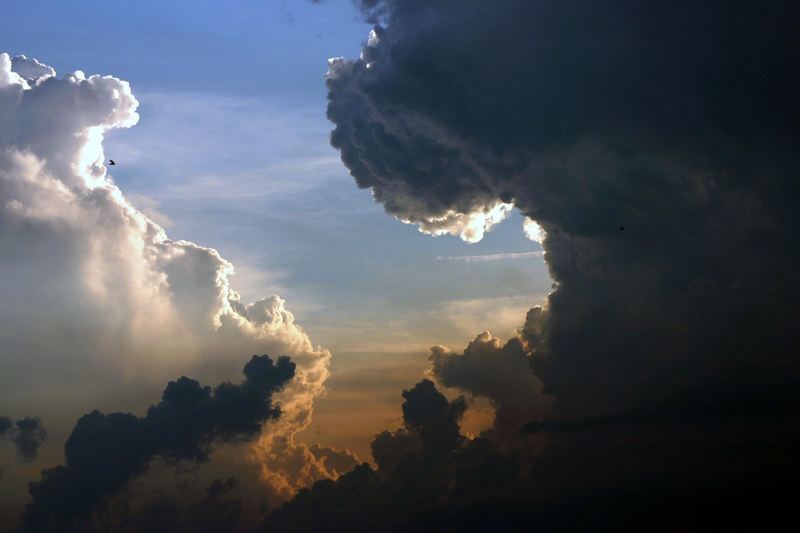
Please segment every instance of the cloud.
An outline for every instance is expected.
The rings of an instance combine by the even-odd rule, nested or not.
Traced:
[[[433,453],[452,449],[460,443],[460,437],[458,424],[466,409],[466,404],[463,398],[459,398],[451,403],[435,389],[434,384],[428,380],[422,380],[411,389],[403,392],[404,403],[402,405],[403,418],[408,429],[415,431],[419,436],[425,451]]]
[[[28,83],[39,83],[50,77],[52,77],[56,74],[54,69],[40,62],[34,58],[28,58],[24,55],[19,55],[11,58],[12,70]]]
[[[321,480],[267,516],[263,531],[485,530],[493,531],[610,529],[637,530],[650,524],[668,530],[682,530],[688,523],[703,529],[749,524],[776,525],[789,518],[797,462],[793,452],[797,440],[797,402],[796,380],[781,387],[759,387],[760,400],[753,402],[751,390],[722,399],[704,389],[651,410],[577,420],[543,419],[528,424],[520,431],[494,431],[471,439],[459,433],[458,422],[465,406],[461,398],[451,403],[427,380],[404,392],[403,427],[379,433],[371,443],[377,470],[364,463],[336,480]],[[448,364],[467,365],[458,361],[472,357],[470,348],[462,355],[448,355]],[[470,377],[485,387],[492,378]],[[513,387],[514,378],[505,380]]]
[[[42,480],[30,484],[32,500],[22,518],[21,530],[35,532],[83,529],[92,512],[103,497],[115,496],[136,475],[146,472],[148,463],[158,455],[172,461],[206,462],[212,443],[254,439],[260,434],[263,425],[281,415],[280,408],[272,404],[273,395],[284,387],[294,376],[296,366],[285,356],[275,362],[266,355],[253,357],[243,368],[245,379],[240,384],[222,383],[213,389],[185,376],[170,382],[164,390],[161,401],[149,408],[144,418],[127,413],[104,414],[95,410],[79,419],[65,445],[66,464],[42,471]]]
[[[379,469],[388,472],[392,472],[400,463],[407,454],[418,454],[422,452],[422,444],[419,436],[401,427],[400,429],[393,431],[386,430],[375,436],[371,444],[371,449],[372,455]]]
[[[523,230],[525,234],[528,239],[541,244],[544,240],[546,236],[545,232],[535,221],[530,218],[526,217],[523,223]]]
[[[39,448],[46,439],[48,434],[39,418],[29,416],[19,419],[15,423],[9,418],[4,416],[0,416],[0,438],[5,438],[14,444],[17,450],[17,454],[22,461],[29,462],[36,459]]]
[[[278,501],[283,501],[293,496],[300,488],[310,486],[322,479],[336,479],[342,474],[349,471],[359,463],[358,457],[348,451],[341,451],[328,447],[315,444],[310,446],[297,443],[279,434],[263,436],[260,446],[254,452],[261,469],[261,477],[267,481],[269,488],[276,493]]]
[[[444,346],[431,347],[430,359],[432,366],[430,374],[445,387],[459,389],[472,395],[488,398],[495,408],[494,430],[501,433],[517,432],[525,423],[540,418],[549,411],[550,399],[543,394],[541,381],[530,370],[530,359],[519,339],[515,338],[503,343],[488,332],[483,332],[470,342],[462,354],[453,353]]]
[[[215,479],[204,488],[202,496],[198,501],[188,504],[174,495],[165,495],[131,513],[127,507],[113,524],[114,531],[129,532],[146,531],[156,533],[167,533],[179,531],[202,533],[223,533],[232,531],[244,533],[258,531],[258,523],[261,513],[248,509],[241,495],[243,489],[240,479],[233,477]]]
[[[274,514],[285,529],[304,524],[301,513],[331,505],[323,523],[354,529],[562,529],[722,527],[773,522],[786,517],[797,460],[790,451],[800,442],[795,428],[797,395],[800,288],[796,274],[800,252],[797,241],[800,159],[794,146],[800,134],[799,77],[789,67],[800,59],[794,28],[800,13],[789,3],[708,2],[700,6],[626,1],[577,3],[365,0],[358,5],[375,26],[357,59],[332,58],[327,76],[329,118],[334,124],[331,141],[356,182],[399,221],[417,223],[423,231],[449,233],[473,242],[486,232],[465,235],[453,221],[479,219],[500,205],[518,208],[526,218],[525,233],[541,243],[554,285],[544,306],[531,309],[517,337],[504,344],[484,333],[460,355],[440,347],[433,348],[431,374],[440,384],[492,399],[499,423],[506,406],[522,409],[509,425],[526,431],[496,431],[458,442],[438,461],[398,458],[394,450],[412,447],[405,433],[382,432],[376,442],[378,472],[362,467],[334,482],[319,483]],[[491,494],[483,493],[492,472],[500,472]]]
[[[330,447],[314,444],[309,447],[312,454],[319,460],[324,462],[327,468],[333,472],[328,478],[336,478],[340,475],[350,471],[359,464],[358,458],[353,454],[347,451],[341,451]]]
[[[459,237],[467,242],[473,243],[482,240],[486,232],[490,231],[493,227],[504,220],[511,211],[511,204],[501,203],[497,203],[469,213],[462,213],[451,209],[440,215],[421,217],[411,215],[407,218],[398,217],[400,221],[410,224],[418,224],[420,232],[435,236],[448,234]]]
[[[369,531],[378,529],[399,530],[421,529],[426,530],[466,529],[485,530],[494,525],[495,529],[507,529],[509,520],[496,520],[498,513],[494,513],[490,519],[465,520],[457,513],[467,502],[479,504],[487,498],[498,501],[522,474],[515,458],[498,452],[492,441],[482,438],[470,440],[460,434],[458,425],[466,405],[462,397],[449,402],[430,380],[423,380],[410,389],[403,391],[403,427],[393,431],[385,431],[376,436],[371,446],[378,470],[364,463],[336,480],[320,481],[309,489],[304,489],[292,500],[270,514],[265,521],[265,530],[274,531],[338,530]]]
[[[713,381],[722,373],[738,373],[745,384],[748,367],[773,368],[777,373],[798,371],[793,353],[800,287],[791,272],[799,257],[793,230],[800,221],[790,199],[800,195],[796,179],[800,161],[792,147],[800,118],[793,95],[800,82],[783,67],[800,55],[790,36],[796,10],[778,2],[759,9],[745,3],[713,2],[692,10],[666,3],[646,9],[634,2],[591,3],[584,6],[519,1],[498,5],[475,2],[456,8],[452,2],[362,2],[367,17],[378,22],[357,60],[333,59],[328,74],[328,116],[335,126],[330,138],[359,187],[366,188],[397,219],[419,223],[482,215],[498,205],[512,205],[537,224],[555,289],[548,298],[544,344],[531,362],[564,416],[583,416],[642,408],[678,393],[691,384]]]
[[[484,262],[511,259],[525,259],[537,257],[541,257],[544,252],[536,251],[531,252],[511,252],[492,254],[457,256],[438,256],[434,259],[437,261],[453,261],[476,262]]]
[[[114,182],[102,146],[107,131],[136,126],[138,102],[127,82],[110,76],[90,75],[78,71],[57,77],[53,69],[33,59],[0,54],[0,247],[0,286],[4,295],[0,307],[0,356],[5,367],[0,377],[0,402],[10,413],[33,409],[51,423],[55,435],[80,414],[101,405],[132,411],[143,408],[142,398],[155,393],[168,378],[184,372],[215,381],[235,378],[238,363],[234,357],[243,353],[276,353],[289,355],[296,366],[294,377],[277,395],[283,414],[255,444],[251,459],[257,462],[259,456],[278,457],[270,447],[276,442],[288,457],[298,453],[316,464],[314,477],[272,469],[298,465],[282,457],[264,467],[266,480],[281,477],[286,498],[303,484],[337,472],[303,447],[298,451],[293,437],[310,423],[314,399],[323,394],[331,352],[313,344],[278,295],[245,303],[229,282],[235,268],[215,250],[189,241],[171,239],[162,227],[131,204]]]

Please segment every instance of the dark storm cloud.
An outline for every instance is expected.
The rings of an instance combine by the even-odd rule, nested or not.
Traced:
[[[404,428],[380,433],[371,443],[377,471],[364,464],[337,479],[320,481],[268,516],[263,531],[498,531],[711,530],[748,526],[764,528],[791,517],[797,461],[794,453],[799,443],[796,382],[782,390],[760,389],[761,402],[751,402],[746,398],[728,398],[727,402],[711,401],[703,395],[647,412],[572,421],[562,420],[530,423],[516,440],[492,434],[471,439],[450,433],[460,417],[461,401],[450,403],[427,380],[404,392]],[[417,428],[444,438],[424,444]],[[543,432],[550,435],[549,440],[536,439]]]
[[[371,451],[373,458],[379,469],[390,473],[400,462],[403,457],[409,454],[419,454],[422,450],[422,444],[418,435],[402,428],[395,431],[386,430],[375,436],[374,440],[371,444]]]
[[[757,417],[766,415],[779,420],[800,414],[800,396],[797,392],[800,382],[796,376],[787,376],[779,380],[772,376],[751,375],[751,386],[746,390],[738,390],[729,384],[719,387],[719,383],[712,383],[693,391],[685,391],[678,397],[649,409],[582,419],[538,420],[527,423],[520,431],[530,434],[545,432],[563,433],[621,426],[657,426],[676,427],[701,425],[745,417]]]
[[[233,477],[215,479],[205,490],[205,496],[197,502],[189,503],[180,500],[173,495],[164,495],[146,507],[130,512],[126,509],[106,528],[95,528],[100,531],[113,531],[117,533],[137,533],[141,532],[156,533],[245,533],[257,531],[259,519],[263,516],[263,512],[254,512],[246,508],[240,494],[240,481]]]
[[[428,379],[403,392],[402,408],[404,427],[393,432],[386,431],[376,436],[371,446],[379,469],[363,464],[336,480],[322,480],[309,489],[303,489],[294,499],[271,514],[265,522],[265,531],[311,531],[320,530],[343,531],[409,530],[415,528],[446,530],[464,526],[463,522],[450,522],[449,510],[461,509],[467,502],[481,502],[490,494],[505,493],[514,488],[520,472],[516,458],[510,454],[499,454],[489,440],[479,438],[470,441],[460,434],[458,425],[466,406],[462,398],[449,402]]]
[[[461,439],[458,425],[466,409],[466,403],[463,398],[459,398],[452,402],[448,402],[446,398],[436,390],[434,384],[428,380],[423,380],[409,390],[403,391],[402,395],[405,400],[402,405],[403,418],[407,428],[415,432],[419,437],[422,443],[423,449],[430,453],[450,450],[457,446]]]
[[[637,2],[630,0],[585,2],[368,0],[359,6],[376,26],[358,60],[331,60],[328,115],[335,125],[331,140],[360,188],[369,188],[389,214],[421,225],[511,202],[548,234],[543,243],[554,286],[545,306],[531,309],[517,340],[476,343],[460,354],[434,348],[432,375],[442,384],[492,399],[500,418],[519,379],[504,375],[522,359],[543,389],[527,388],[528,406],[544,395],[554,401],[548,412],[533,416],[520,432],[489,432],[473,440],[463,437],[432,384],[415,387],[430,419],[405,399],[403,429],[380,433],[372,444],[378,471],[362,466],[337,480],[321,482],[272,515],[269,529],[431,530],[500,529],[699,529],[774,524],[789,514],[798,465],[800,298],[799,264],[800,138],[800,7],[790,2]],[[442,445],[433,455],[421,429]],[[320,523],[306,518],[316,509],[324,509]]]
[[[272,395],[279,390],[294,376],[295,366],[287,357],[280,357],[275,363],[266,355],[253,357],[243,368],[245,379],[239,384],[223,383],[212,389],[186,377],[170,382],[165,389],[160,402],[150,407],[145,417],[124,413],[105,414],[94,411],[80,418],[65,445],[65,464],[42,471],[42,480],[30,484],[32,500],[23,516],[21,530],[32,532],[89,530],[79,523],[87,518],[104,497],[114,497],[135,475],[144,473],[150,461],[158,456],[175,463],[182,461],[200,462],[207,460],[213,442],[245,441],[258,436],[264,423],[281,415],[280,408],[271,404]]]
[[[36,417],[25,417],[14,422],[9,417],[0,417],[0,437],[12,442],[16,448],[19,458],[26,462],[32,461],[36,458],[39,448],[47,437],[47,431],[42,425],[42,421]]]
[[[800,290],[796,273],[800,248],[794,231],[800,226],[800,154],[796,148],[800,140],[799,7],[787,2],[553,2],[510,1],[500,2],[411,1],[364,2],[364,11],[383,24],[375,30],[358,61],[334,60],[329,75],[329,117],[335,125],[331,140],[360,187],[370,188],[389,213],[408,221],[434,220],[452,211],[470,213],[501,202],[511,202],[546,229],[545,256],[557,288],[550,296],[532,366],[564,415],[585,416],[643,408],[724,374],[738,374],[745,385],[748,371],[797,372]]]
[[[443,386],[462,390],[474,396],[480,396],[490,399],[495,409],[494,429],[500,433],[516,432],[523,424],[543,415],[547,411],[548,405],[547,399],[542,395],[541,383],[531,371],[529,357],[521,340],[514,338],[504,343],[485,332],[476,337],[461,354],[452,353],[444,346],[436,346],[431,349],[430,360],[432,364],[431,373]]]

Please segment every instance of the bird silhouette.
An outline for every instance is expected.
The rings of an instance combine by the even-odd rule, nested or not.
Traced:
[[[115,161],[112,159],[110,159],[109,162],[110,165],[116,165]]]

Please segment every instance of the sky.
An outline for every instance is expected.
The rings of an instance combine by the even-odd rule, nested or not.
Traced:
[[[796,468],[798,382],[797,183],[800,116],[797,105],[798,9],[786,2],[712,2],[699,6],[628,1],[574,3],[407,0],[61,2],[7,2],[0,18],[0,517],[0,531],[171,531],[459,530],[582,529],[589,523],[621,530],[657,525],[666,530],[744,522],[769,523]]]
[[[319,400],[316,409],[332,415],[327,423],[320,415],[310,429],[316,440],[347,447],[367,457],[369,440],[394,414],[400,401],[398,390],[426,370],[428,348],[436,343],[463,345],[484,328],[507,337],[519,326],[526,310],[549,292],[551,282],[541,257],[499,257],[477,263],[443,258],[542,251],[521,232],[522,218],[516,213],[481,243],[466,243],[449,235],[432,240],[412,226],[400,225],[386,216],[367,191],[357,189],[328,140],[331,128],[325,116],[327,59],[337,56],[356,56],[371,29],[349,1],[314,3],[301,2],[157,2],[129,5],[100,2],[37,4],[12,3],[2,24],[3,50],[40,59],[60,72],[78,71],[113,75],[129,82],[139,103],[140,122],[133,128],[109,132],[104,150],[117,164],[109,174],[134,205],[167,229],[171,236],[213,247],[236,266],[232,283],[246,302],[280,294],[313,340],[335,353],[327,397]],[[351,391],[339,393],[338,383],[363,390],[353,401]],[[362,394],[372,399],[365,413]],[[343,417],[350,433],[342,434]]]

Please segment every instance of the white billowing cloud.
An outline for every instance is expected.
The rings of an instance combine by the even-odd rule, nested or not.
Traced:
[[[10,412],[35,412],[67,433],[75,417],[92,408],[141,410],[154,401],[166,381],[185,374],[207,382],[238,378],[242,365],[252,354],[289,355],[297,365],[296,379],[277,397],[285,414],[268,428],[261,447],[279,439],[283,448],[277,451],[260,449],[259,454],[297,453],[293,434],[310,424],[313,400],[323,392],[331,353],[313,344],[277,295],[246,305],[228,283],[234,267],[214,250],[191,242],[169,239],[163,228],[132,205],[114,183],[105,164],[103,137],[108,130],[136,125],[138,103],[128,83],[110,76],[86,76],[80,71],[57,78],[53,69],[33,59],[0,54],[0,294],[0,358],[4,370],[0,375],[0,403]],[[272,472],[275,476],[298,480],[294,472]]]
[[[494,226],[506,219],[514,205],[512,204],[499,202],[490,206],[468,213],[462,213],[451,210],[441,216],[412,219],[400,219],[405,223],[414,223],[418,224],[420,232],[435,236],[448,234],[459,237],[466,242],[474,243],[482,240],[486,232],[490,231]]]
[[[18,85],[27,87],[27,84],[22,77],[11,69],[11,57],[6,53],[2,53],[0,56],[0,87],[4,87],[10,85]]]
[[[527,238],[532,241],[536,242],[540,244],[543,242],[546,236],[546,233],[542,227],[535,221],[529,217],[525,217],[523,225],[523,230]]]

